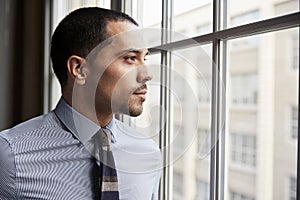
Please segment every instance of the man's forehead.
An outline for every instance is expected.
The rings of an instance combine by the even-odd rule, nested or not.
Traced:
[[[142,30],[137,28],[135,25],[125,21],[121,21],[119,22],[110,22],[108,26],[109,29],[108,29],[110,37],[109,37],[95,48],[93,51],[93,55],[99,57],[104,57],[109,58],[113,57],[115,58],[119,56],[128,52],[132,52],[136,53],[147,54],[148,51],[147,46],[144,41]]]

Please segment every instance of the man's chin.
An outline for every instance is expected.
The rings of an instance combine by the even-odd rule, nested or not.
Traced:
[[[132,106],[128,106],[130,107],[126,106],[125,108],[125,106],[120,108],[120,107],[118,108],[114,107],[113,109],[113,113],[116,114],[123,114],[128,115],[132,117],[136,117],[142,114],[143,110],[143,106],[141,105],[138,106],[136,105]]]
[[[135,117],[136,117],[142,114],[143,110],[143,105],[144,99],[136,98],[138,99],[135,98],[131,99],[130,100],[128,103],[128,111],[130,116]]]
[[[132,117],[136,117],[142,114],[143,110],[143,108],[141,105],[140,108],[136,108],[130,109],[129,107],[129,115]]]

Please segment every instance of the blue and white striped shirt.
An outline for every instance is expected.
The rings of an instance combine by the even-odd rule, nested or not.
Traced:
[[[79,200],[86,200],[95,199],[99,191],[97,183],[98,177],[96,176],[98,168],[97,162],[89,153],[85,148],[83,144],[100,127],[74,110],[62,99],[61,99],[54,111],[30,120],[0,133],[0,200],[24,199]],[[156,144],[150,139],[141,135],[131,128],[118,120],[113,119],[106,128],[110,129],[113,134],[114,142],[111,148],[114,155],[118,175],[119,185],[120,199],[135,200],[133,199],[143,200],[158,199],[157,194],[160,177],[161,161],[161,154]]]

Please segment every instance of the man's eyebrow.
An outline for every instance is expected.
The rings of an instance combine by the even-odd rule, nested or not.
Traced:
[[[127,53],[131,53],[142,54],[143,52],[143,51],[139,49],[129,48],[131,49],[126,49],[116,53],[115,56],[118,57],[122,55]],[[145,55],[149,55],[150,51],[149,53],[148,49]]]

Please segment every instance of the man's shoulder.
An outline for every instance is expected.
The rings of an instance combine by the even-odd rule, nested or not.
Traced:
[[[32,118],[19,124],[11,128],[4,130],[0,132],[0,136],[10,142],[22,137],[26,135],[33,134],[41,130],[49,128],[58,126],[59,125],[59,121],[55,116],[54,112],[49,112],[49,113]]]

